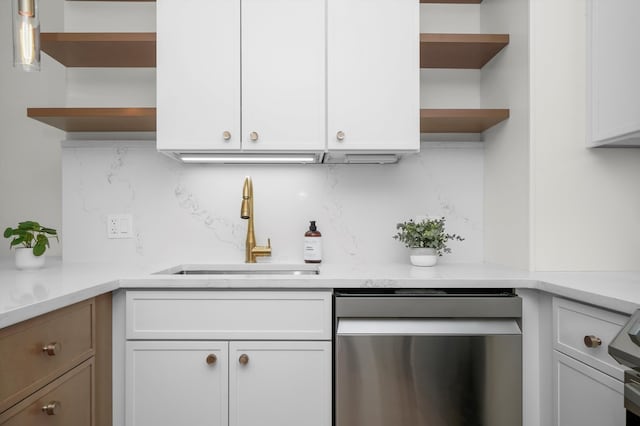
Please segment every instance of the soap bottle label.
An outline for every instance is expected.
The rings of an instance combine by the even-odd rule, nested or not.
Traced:
[[[322,237],[304,237],[304,261],[311,261],[320,262],[322,258]]]

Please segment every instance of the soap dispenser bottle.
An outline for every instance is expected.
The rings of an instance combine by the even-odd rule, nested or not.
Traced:
[[[304,259],[305,263],[321,263],[322,259],[322,242],[321,233],[317,229],[315,221],[310,221],[310,225],[309,230],[305,233],[304,242]]]

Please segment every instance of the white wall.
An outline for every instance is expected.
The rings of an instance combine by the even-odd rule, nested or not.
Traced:
[[[510,43],[481,70],[481,90],[482,108],[510,108],[510,118],[485,132],[485,177],[484,198],[485,260],[490,263],[497,263],[524,269],[529,269],[530,240],[529,161],[530,157],[529,130],[529,73],[528,0],[484,0],[481,7],[481,32],[486,33],[505,33],[510,35]]]
[[[65,105],[65,69],[46,55],[42,54],[42,71],[38,73],[26,73],[13,69],[12,62],[11,3],[3,0],[0,9],[0,199],[0,228],[16,225],[19,221],[32,219],[50,227],[61,229],[61,193],[60,140],[64,138],[64,133],[28,118],[26,112],[27,107],[56,107]],[[63,31],[63,0],[42,0],[40,4],[41,31]],[[0,257],[10,256],[7,239],[0,242]],[[54,242],[49,253],[55,255],[60,253],[60,246]]]
[[[506,104],[511,110],[511,119],[485,133],[485,261],[536,270],[637,270],[640,266],[640,194],[636,187],[640,179],[640,149],[586,149],[586,3],[582,0],[553,1],[549,0],[485,0],[481,7],[481,28],[483,32],[508,32],[511,36],[510,45],[484,68],[481,75],[481,100],[484,107],[500,107]]]
[[[156,103],[155,96],[155,68],[70,68],[68,71],[67,102],[69,106],[80,107],[102,106],[107,107],[154,107]],[[65,31],[71,32],[156,32],[155,12],[156,2],[122,2],[64,1]]]
[[[64,257],[66,261],[162,261],[170,265],[180,263],[243,262],[247,223],[239,217],[243,182],[246,175],[254,177],[256,234],[259,245],[271,237],[274,262],[302,262],[302,239],[310,220],[316,220],[324,238],[324,262],[353,263],[408,262],[407,250],[393,238],[396,223],[420,215],[447,216],[447,230],[466,237],[466,241],[451,243],[453,253],[444,257],[443,262],[482,263],[482,193],[483,153],[481,143],[464,148],[430,148],[395,165],[220,166],[210,165],[185,165],[155,152],[154,142],[98,142],[85,143],[73,141],[63,151]],[[135,240],[107,240],[106,235],[106,214],[129,213],[133,215]]]
[[[537,270],[639,270],[640,263],[640,148],[618,149],[585,149],[586,121],[586,19],[585,0],[537,0],[531,2],[532,40],[531,102],[532,150],[533,237],[532,267]]]
[[[480,70],[452,69],[421,69],[421,108],[480,108]],[[426,33],[476,33],[480,31],[480,5],[462,4],[420,4],[420,31]]]

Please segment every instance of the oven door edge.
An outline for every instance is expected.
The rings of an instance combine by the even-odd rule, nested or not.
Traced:
[[[628,417],[636,416],[637,423],[630,423],[633,424],[640,424],[640,373],[633,370],[627,370],[625,373],[625,379],[624,394],[625,398],[624,405],[628,412]],[[627,421],[628,425],[629,421]]]

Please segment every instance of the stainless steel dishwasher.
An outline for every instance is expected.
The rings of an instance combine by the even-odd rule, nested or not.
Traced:
[[[522,377],[521,300],[511,289],[433,289],[429,290],[379,289],[336,290],[335,401],[336,426],[522,426]]]

